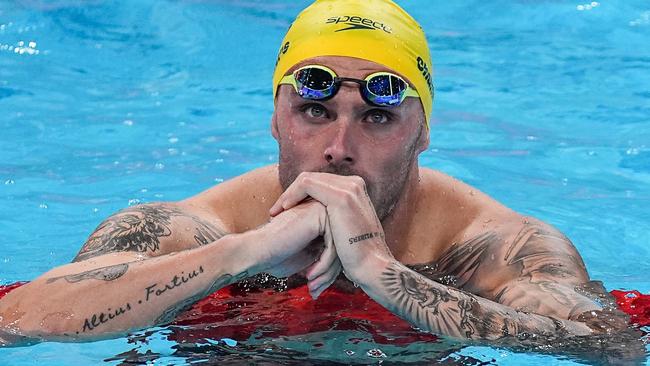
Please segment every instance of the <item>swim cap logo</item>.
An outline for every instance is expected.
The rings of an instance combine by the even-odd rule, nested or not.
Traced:
[[[433,95],[433,86],[431,74],[430,75],[429,69],[425,61],[424,61],[419,55],[417,59],[418,69],[421,71],[422,75],[427,82],[428,87],[432,95]]]
[[[278,53],[278,56],[276,62],[276,67],[282,55],[286,54],[290,46],[290,42],[288,40],[280,49]]]
[[[387,25],[369,18],[364,18],[357,16],[347,16],[332,17],[326,20],[326,24],[336,24],[343,23],[350,26],[349,27],[337,30],[334,32],[338,32],[352,30],[381,30],[387,33],[392,33],[392,29]]]

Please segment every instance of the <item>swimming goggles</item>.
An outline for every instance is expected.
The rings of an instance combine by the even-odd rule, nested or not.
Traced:
[[[335,96],[339,89],[342,82],[354,82],[360,85],[360,92],[362,97],[368,104],[383,107],[399,106],[406,97],[419,97],[418,93],[401,77],[389,72],[377,72],[369,75],[363,80],[354,78],[338,77],[333,70],[321,65],[307,65],[296,70],[291,74],[285,76],[281,79],[279,84],[293,85],[294,89],[302,98],[312,100],[326,100]]]

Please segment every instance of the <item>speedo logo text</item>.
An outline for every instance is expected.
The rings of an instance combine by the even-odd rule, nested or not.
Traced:
[[[336,30],[336,32],[351,30],[381,30],[387,33],[392,33],[391,27],[381,22],[368,18],[363,18],[358,16],[354,16],[344,15],[346,16],[331,17],[327,19],[326,24],[336,24],[343,23],[349,27]]]

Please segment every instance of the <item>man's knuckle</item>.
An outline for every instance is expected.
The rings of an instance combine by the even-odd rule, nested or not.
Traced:
[[[307,173],[306,172],[302,172],[297,179],[298,183],[301,185],[308,185],[313,183],[313,177]]]
[[[365,181],[360,177],[356,176],[351,178],[350,181],[349,190],[355,193],[356,194],[361,194],[365,192]]]
[[[349,205],[356,201],[357,197],[357,193],[353,190],[347,190],[343,192],[341,202],[346,205]]]

